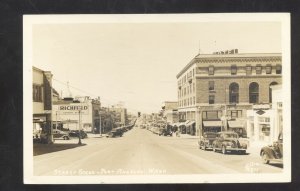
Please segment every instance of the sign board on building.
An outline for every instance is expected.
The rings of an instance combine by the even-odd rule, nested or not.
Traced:
[[[57,105],[57,111],[58,111],[60,115],[73,115],[71,114],[78,115],[79,113],[79,112],[83,115],[88,115],[89,111],[89,106],[87,104],[83,104],[82,103],[78,104],[74,104],[62,105]]]
[[[266,110],[270,109],[270,105],[268,104],[256,104],[258,105],[253,105],[253,110]]]

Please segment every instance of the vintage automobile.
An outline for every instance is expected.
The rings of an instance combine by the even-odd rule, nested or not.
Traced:
[[[266,146],[261,149],[260,154],[261,157],[264,164],[268,164],[271,162],[269,161],[282,163],[283,161],[283,136],[282,132],[281,132],[278,137],[278,140],[274,142],[273,141],[273,145]]]
[[[214,148],[213,147],[213,142],[216,138],[217,137],[217,133],[213,132],[204,132],[202,137],[201,135],[199,142],[198,140],[198,142],[199,148],[205,150]]]
[[[161,128],[160,134],[158,135],[162,136],[160,135],[167,136],[169,136],[167,135],[172,136],[172,132],[171,129],[165,128]]]
[[[229,151],[232,152],[236,152],[240,154],[246,154],[247,144],[245,143],[241,143],[239,140],[238,134],[234,132],[228,131],[225,131],[217,133],[217,137],[216,138],[213,142],[213,151],[220,151],[224,154],[225,154]]]
[[[53,133],[53,138],[56,139],[60,139],[69,140],[70,139],[69,134],[65,132],[60,130],[55,130],[54,128]]]
[[[77,130],[72,130],[69,132],[69,136],[72,137],[78,137],[79,133],[79,131]],[[80,138],[82,139],[87,138],[87,133],[82,130],[80,130]]]
[[[112,130],[105,136],[108,137],[113,138],[114,137],[118,137],[116,136],[122,137],[123,136],[123,132],[122,129],[118,128]]]

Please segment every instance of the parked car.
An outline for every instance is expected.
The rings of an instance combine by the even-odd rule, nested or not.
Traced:
[[[204,132],[202,137],[201,135],[199,142],[198,140],[198,142],[199,148],[205,150],[214,148],[213,147],[213,143],[216,139],[217,135],[217,133],[213,132]]]
[[[172,136],[172,131],[169,129],[165,128],[161,128],[159,136],[160,135],[167,136],[169,136],[167,135]]]
[[[274,162],[278,162],[282,163],[283,161],[283,136],[282,132],[281,132],[278,137],[278,140],[272,143],[274,144],[267,146],[266,146],[261,149],[260,154],[260,155],[262,159],[263,163],[268,164],[270,163],[270,161]]]
[[[79,131],[77,130],[72,130],[69,132],[69,136],[72,137],[78,137],[79,133]],[[88,137],[87,134],[87,133],[82,130],[80,130],[80,138],[83,139]]]
[[[70,138],[68,133],[60,130],[56,130],[56,129],[52,131],[53,135],[53,139],[60,139],[69,140]]]
[[[116,136],[122,137],[123,136],[123,132],[122,129],[117,128],[112,130],[108,133],[107,133],[106,137],[118,137]]]
[[[241,154],[246,154],[247,144],[245,143],[240,143],[238,134],[234,132],[226,131],[221,132],[217,133],[217,137],[216,138],[213,142],[213,151],[220,151],[224,154],[226,154],[228,151],[233,152],[237,152]]]

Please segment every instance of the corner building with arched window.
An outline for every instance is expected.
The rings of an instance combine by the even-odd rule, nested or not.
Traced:
[[[282,57],[280,53],[238,53],[235,50],[233,54],[198,54],[176,75],[178,84],[177,90],[178,96],[178,106],[179,120],[183,125],[187,121],[194,121],[196,131],[191,135],[202,135],[203,132],[210,131],[230,130],[235,131],[241,136],[247,137],[247,110],[264,110],[271,107],[270,104],[272,101],[272,85],[277,85],[282,83]]]

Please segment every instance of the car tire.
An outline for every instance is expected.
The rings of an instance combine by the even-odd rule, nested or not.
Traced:
[[[204,152],[205,151],[207,150],[207,149],[205,145],[203,147]]]
[[[213,151],[216,152],[216,149],[214,144],[213,147]]]
[[[265,164],[269,164],[270,160],[268,160],[268,155],[264,152],[263,151],[261,155],[263,163]]]
[[[222,154],[226,155],[225,154],[227,153],[226,148],[223,144],[222,149]]]

